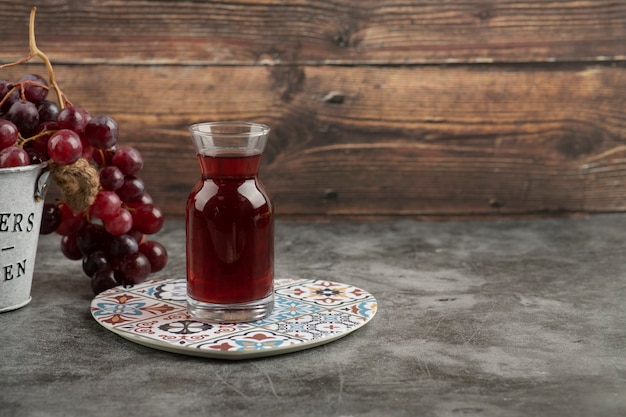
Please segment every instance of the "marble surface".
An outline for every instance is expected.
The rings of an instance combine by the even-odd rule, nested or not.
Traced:
[[[457,223],[424,223],[405,220],[369,223],[276,223],[276,277],[326,279],[352,284],[371,292],[379,302],[377,315],[370,323],[346,337],[326,345],[286,355],[233,362],[180,355],[151,349],[131,342],[103,328],[91,316],[89,309],[92,293],[79,263],[62,259],[57,235],[40,239],[31,304],[19,310],[0,315],[0,415],[5,416],[313,416],[626,416],[626,215],[604,215],[589,218]],[[170,220],[157,238],[169,248],[170,264],[153,278],[184,277],[184,223]]]

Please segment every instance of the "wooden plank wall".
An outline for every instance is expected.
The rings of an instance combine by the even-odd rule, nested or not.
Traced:
[[[626,207],[626,1],[463,0],[315,0],[177,1],[173,0],[43,1],[0,0],[0,62],[9,62],[26,55],[28,15],[32,4],[38,7],[36,32],[39,46],[52,59],[60,85],[73,102],[97,114],[108,113],[119,120],[123,142],[140,148],[146,160],[143,176],[154,199],[171,217],[183,215],[186,196],[200,174],[186,128],[192,122],[237,119],[267,123],[273,130],[261,173],[276,202],[278,216],[297,219],[380,218],[402,216],[425,219],[494,218],[525,215],[553,215],[624,211]],[[25,72],[42,72],[40,64],[0,72],[2,78],[18,77]]]

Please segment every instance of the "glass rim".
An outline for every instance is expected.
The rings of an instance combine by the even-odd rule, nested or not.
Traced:
[[[251,138],[268,135],[271,129],[265,124],[255,122],[239,121],[218,121],[214,122],[203,122],[195,123],[189,126],[189,131],[193,134],[228,137],[233,138]],[[246,126],[252,128],[247,132],[236,133],[220,132],[214,132],[209,129],[204,129],[202,128],[218,127],[221,126]]]

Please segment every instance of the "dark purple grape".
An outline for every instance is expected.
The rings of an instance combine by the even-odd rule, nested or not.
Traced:
[[[40,234],[44,235],[49,234],[53,232],[57,229],[61,222],[61,212],[59,208],[56,204],[50,203],[44,203],[42,216],[41,223]]]
[[[0,80],[0,102],[8,92],[9,91],[13,88],[13,84],[11,81],[7,80]]]
[[[83,255],[77,245],[77,237],[76,233],[71,235],[63,236],[60,243],[61,247],[61,250],[65,257],[71,260],[79,260],[83,258]]]
[[[5,100],[0,108],[0,111],[6,113],[15,102],[19,101],[20,97],[20,93],[19,89],[15,89],[6,100]],[[0,101],[4,99],[4,98],[14,86],[12,82],[4,80],[0,80]]]
[[[112,147],[117,143],[119,130],[117,122],[109,116],[103,115],[105,116],[94,116],[87,124],[85,128],[85,135],[91,146],[100,149],[106,149]]]
[[[124,175],[117,167],[113,166],[107,166],[101,170],[99,175],[100,181],[100,185],[106,190],[115,191],[121,187],[124,183]]]
[[[55,102],[44,100],[37,107],[39,115],[39,119],[40,123],[45,122],[56,122],[57,117],[60,110],[59,106]]]
[[[131,228],[131,229],[127,234],[131,236],[137,242],[140,244],[142,243],[145,237],[143,233],[135,229]]]
[[[110,244],[107,249],[107,253],[113,258],[120,258],[125,255],[139,251],[138,250],[138,243],[134,238],[127,234],[122,235],[113,237]]]
[[[39,153],[45,155],[46,159],[49,159],[48,147],[48,143],[51,137],[58,129],[58,125],[54,122],[44,122],[39,124],[34,133],[37,137],[33,140],[26,143],[32,144],[33,149]]]
[[[36,104],[44,101],[47,97],[48,93],[48,88],[42,86],[48,86],[47,81],[42,77],[36,74],[27,74],[22,77],[18,82],[24,82],[23,86],[25,99]]]
[[[123,202],[130,203],[141,199],[145,191],[145,187],[144,183],[141,179],[131,175],[125,177],[123,185],[119,189],[115,190]]]
[[[116,150],[116,146],[111,147],[111,148],[103,150],[97,149],[94,151],[93,158],[94,163],[99,167],[104,167],[112,165],[112,158]]]
[[[44,162],[48,160],[48,156],[41,153],[36,150],[33,146],[34,144],[28,147],[27,148],[27,144],[24,144],[24,149],[27,153],[30,159],[30,163],[33,164],[39,164]]]
[[[95,273],[106,268],[111,268],[110,262],[106,255],[105,255],[104,251],[96,251],[91,254],[83,259],[82,266],[83,270],[88,277],[93,277]]]
[[[139,252],[135,252],[124,256],[119,266],[119,270],[124,280],[124,284],[130,285],[131,284],[137,284],[143,282],[149,276],[151,269],[149,260],[146,256]]]
[[[91,279],[91,286],[93,291],[96,295],[102,292],[115,287],[121,284],[121,283],[117,281],[114,270],[110,268],[106,268],[95,272]]]
[[[23,138],[24,137],[30,137],[37,127],[39,123],[39,115],[35,104],[27,101],[16,101],[9,109],[6,115],[8,120],[12,121],[17,127]]]
[[[87,256],[96,251],[106,249],[110,240],[109,236],[102,225],[91,223],[87,223],[77,232],[77,245],[79,249],[84,256]]]

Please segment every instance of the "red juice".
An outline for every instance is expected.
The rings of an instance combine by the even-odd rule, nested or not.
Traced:
[[[188,294],[197,301],[218,304],[231,304],[244,303],[261,299],[273,292],[274,239],[273,206],[267,192],[257,176],[261,160],[261,153],[223,151],[218,153],[197,155],[202,171],[202,178],[192,190],[187,203],[187,216],[186,220],[187,236],[186,245]]]

